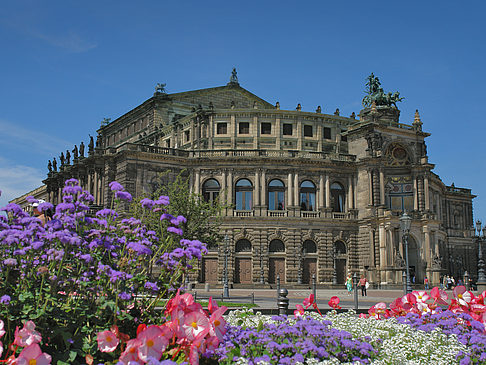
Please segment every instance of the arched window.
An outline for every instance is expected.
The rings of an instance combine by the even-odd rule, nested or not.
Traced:
[[[269,182],[268,187],[268,210],[284,210],[284,193],[285,187],[283,182],[279,180],[275,179]]]
[[[252,210],[252,193],[253,187],[251,182],[247,179],[240,179],[236,184],[236,210]]]
[[[277,239],[275,239],[271,241],[269,245],[269,253],[284,252],[285,252],[285,248],[284,244],[281,240]]]
[[[345,191],[343,187],[340,183],[335,182],[331,186],[331,190],[332,210],[335,212],[344,212],[345,210]]]
[[[346,253],[346,248],[345,244],[341,241],[337,241],[336,243],[335,241],[334,247],[336,255],[345,255]]]
[[[316,253],[317,251],[316,245],[314,241],[310,240],[305,240],[307,241],[304,241],[302,248],[303,253],[305,254]]]
[[[251,242],[245,239],[241,239],[236,242],[235,252],[251,252],[251,246],[252,248]]]
[[[316,195],[316,186],[310,180],[306,180],[301,183],[300,190],[300,209],[303,211],[314,211],[316,207],[315,201]]]
[[[217,180],[213,179],[208,179],[210,180],[205,181],[203,185],[202,192],[203,190],[203,197],[206,202],[211,202],[216,200],[219,194],[220,190],[220,185]]]

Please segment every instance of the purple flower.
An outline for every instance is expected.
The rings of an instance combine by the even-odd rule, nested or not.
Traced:
[[[145,198],[140,201],[142,207],[149,209],[151,209],[155,203],[153,200],[146,198]]]
[[[4,265],[11,266],[16,266],[17,264],[17,260],[13,258],[8,258],[3,261]]]
[[[181,236],[183,235],[183,233],[182,229],[174,227],[168,227],[167,230],[169,232],[177,234]]]
[[[144,286],[147,289],[149,289],[155,292],[159,291],[159,288],[156,283],[151,282],[147,281]]]
[[[130,300],[132,296],[131,295],[131,294],[124,292],[123,292],[118,295],[120,299],[125,300]]]
[[[39,201],[32,196],[28,196],[27,198],[26,196],[26,201],[31,204],[38,203]]]
[[[115,193],[115,197],[122,200],[132,201],[132,195],[129,193],[125,191],[118,191]]]
[[[112,191],[120,191],[124,190],[124,187],[119,183],[115,181],[113,181],[109,183],[109,186]]]
[[[99,217],[105,217],[112,216],[116,218],[118,215],[116,211],[115,210],[107,209],[103,209],[96,212],[96,216]]]
[[[167,196],[160,196],[158,200],[155,201],[155,204],[158,205],[165,205],[165,206],[169,205],[169,197]]]
[[[188,220],[184,217],[180,215],[170,220],[171,224],[178,226],[181,223],[186,223],[187,221]]]
[[[79,183],[79,181],[78,180],[74,178],[71,178],[65,181],[65,186],[72,185],[78,185]]]
[[[43,212],[48,210],[53,209],[53,205],[51,203],[47,202],[44,202],[40,204],[39,205],[37,208],[40,212]]]
[[[0,299],[0,303],[6,305],[8,305],[10,303],[11,299],[12,298],[8,295],[3,295]]]

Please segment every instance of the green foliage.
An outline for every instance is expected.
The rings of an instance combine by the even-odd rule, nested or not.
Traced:
[[[217,246],[222,240],[224,236],[220,233],[221,219],[221,213],[227,207],[226,203],[220,199],[224,194],[220,194],[220,198],[212,202],[206,202],[201,195],[191,191],[189,180],[184,171],[176,176],[172,181],[169,177],[169,172],[159,174],[156,190],[150,198],[155,199],[162,195],[169,196],[170,203],[166,210],[167,213],[176,216],[183,215],[188,221],[182,225],[183,231],[183,238],[191,240],[196,239],[207,244],[208,248]],[[149,227],[153,227],[159,224],[160,214],[149,214],[134,202],[131,206],[131,214],[135,217],[139,218],[143,217]]]

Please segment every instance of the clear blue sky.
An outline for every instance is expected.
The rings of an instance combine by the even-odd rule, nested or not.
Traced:
[[[47,161],[94,135],[103,118],[117,118],[152,96],[156,82],[167,83],[168,93],[225,85],[233,67],[237,67],[240,85],[271,103],[280,102],[282,109],[293,109],[301,102],[303,110],[312,111],[320,104],[328,114],[339,108],[343,116],[360,111],[366,78],[372,71],[379,77],[385,91],[398,91],[406,98],[400,105],[402,123],[412,123],[415,109],[419,109],[425,131],[433,134],[427,139],[429,160],[444,183],[469,188],[478,196],[474,201],[474,218],[486,221],[486,168],[484,146],[486,123],[484,115],[486,78],[486,33],[484,25],[486,6],[483,1],[454,2],[450,1],[311,1],[300,2],[274,1],[57,1],[2,1],[0,9],[0,190],[0,206],[4,206],[8,200],[39,186],[47,171]]]

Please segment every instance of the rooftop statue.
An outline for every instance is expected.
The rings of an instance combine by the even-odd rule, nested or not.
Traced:
[[[402,101],[404,98],[400,96],[399,92],[390,93],[392,92],[385,93],[378,78],[372,73],[367,79],[366,87],[367,87],[365,91],[367,95],[363,98],[362,103],[364,107],[371,107],[374,101],[377,106],[384,106],[393,107],[397,108],[396,103]]]
[[[238,84],[238,80],[236,68],[233,68],[232,73],[230,79],[230,83],[233,83]]]
[[[165,91],[166,84],[164,83],[165,84],[160,83],[157,83],[155,89],[155,93],[166,94],[166,89]]]

